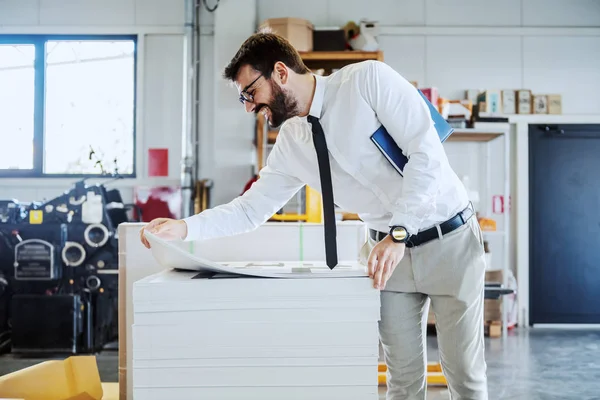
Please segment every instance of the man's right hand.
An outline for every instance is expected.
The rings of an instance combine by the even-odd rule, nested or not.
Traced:
[[[151,247],[145,236],[145,232],[149,232],[165,240],[172,240],[185,239],[187,236],[187,224],[182,220],[177,220],[169,218],[156,218],[146,225],[140,232],[140,238],[145,247],[149,249]]]

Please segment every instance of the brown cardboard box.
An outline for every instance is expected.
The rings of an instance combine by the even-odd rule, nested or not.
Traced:
[[[303,19],[286,17],[288,18],[279,18],[267,19],[261,24],[261,28],[266,27],[270,28],[273,32],[285,38],[295,47],[297,51],[313,51],[313,32],[314,26],[310,21]]]
[[[500,321],[502,317],[501,309],[502,303],[500,299],[484,299],[484,321]],[[485,272],[485,283],[503,283],[503,270],[489,270]]]
[[[502,283],[503,281],[503,275],[502,270],[489,270],[485,272],[485,282],[488,283]]]
[[[502,319],[501,300],[497,299],[484,299],[484,321],[499,321]]]

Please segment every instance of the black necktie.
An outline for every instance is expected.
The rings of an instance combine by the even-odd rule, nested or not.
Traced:
[[[323,203],[325,239],[326,262],[331,270],[338,264],[337,254],[336,227],[332,183],[328,152],[324,133],[318,118],[309,115],[307,119],[312,126],[313,140],[316,151],[319,168],[321,186]]]

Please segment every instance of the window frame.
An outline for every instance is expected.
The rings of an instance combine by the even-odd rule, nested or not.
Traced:
[[[34,80],[34,101],[33,168],[25,170],[0,169],[0,178],[102,178],[110,175],[92,174],[44,173],[43,168],[44,163],[45,119],[46,63],[46,42],[51,41],[69,40],[86,41],[96,41],[100,40],[113,41],[124,40],[133,41],[134,46],[133,55],[133,91],[133,130],[132,134],[133,146],[133,168],[131,173],[127,174],[118,173],[121,178],[136,178],[137,174],[137,110],[138,48],[138,35],[92,35],[88,34],[84,35],[49,34],[40,35],[0,34],[0,44],[35,45]]]

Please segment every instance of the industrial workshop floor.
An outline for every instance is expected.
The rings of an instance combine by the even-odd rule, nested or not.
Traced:
[[[509,333],[507,340],[486,338],[486,354],[488,369],[490,400],[567,400],[571,399],[584,400],[600,399],[600,330],[562,330],[536,329],[531,331],[523,330]],[[117,352],[105,352],[97,356],[102,381],[116,383],[118,358]],[[0,375],[20,369],[41,361],[40,359],[21,359],[9,355],[0,357]],[[446,388],[428,388],[428,400],[449,399]],[[429,336],[428,357],[429,361],[435,361],[437,356],[437,348],[434,336]],[[380,398],[385,400],[385,388],[380,388]]]

